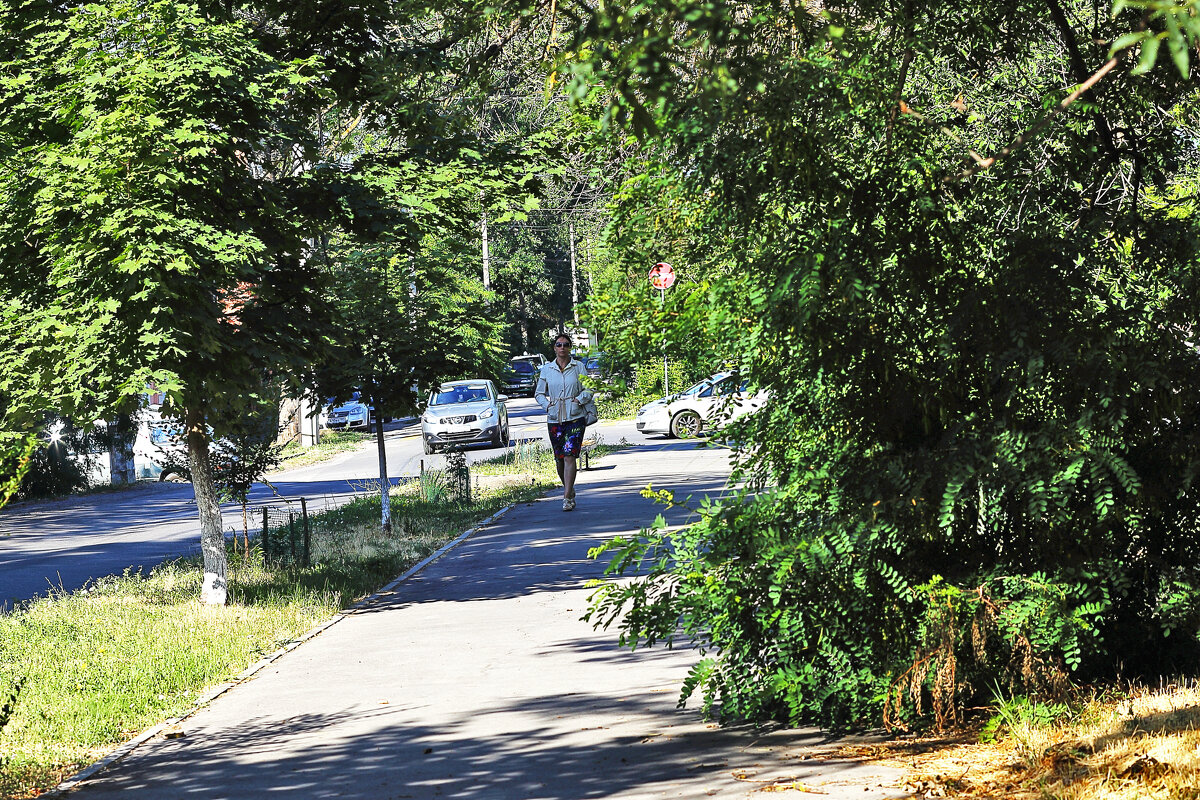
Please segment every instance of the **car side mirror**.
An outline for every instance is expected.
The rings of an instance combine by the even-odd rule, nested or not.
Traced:
[[[497,401],[500,402],[504,402],[508,400],[509,399],[507,395],[501,394],[497,396]]]

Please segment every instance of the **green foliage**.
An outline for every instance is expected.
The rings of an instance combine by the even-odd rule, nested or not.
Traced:
[[[632,369],[633,381],[627,381],[618,376],[603,380],[584,379],[585,385],[595,393],[600,417],[604,419],[628,419],[634,417],[640,407],[665,395],[663,388],[664,371],[662,362],[650,360],[636,364]],[[672,393],[677,393],[689,387],[699,378],[710,374],[702,370],[698,370],[683,361],[668,362],[667,375]]]
[[[328,306],[336,311],[337,327],[333,345],[315,374],[322,397],[345,397],[360,389],[382,416],[404,416],[418,413],[430,388],[439,381],[497,370],[502,357],[500,326],[489,306],[490,297],[474,274],[466,273],[455,254],[440,247],[441,242],[427,241],[428,246],[407,257],[392,245],[382,244],[333,250]]]
[[[25,437],[7,432],[0,432],[0,508],[7,504],[19,489],[30,468],[37,445],[37,438],[29,434]]]
[[[210,448],[210,460],[214,487],[221,502],[236,502],[245,505],[253,485],[278,466],[282,459],[283,446],[276,443],[278,432],[276,403],[265,403],[253,413],[239,420],[228,435],[213,442]],[[187,456],[186,443],[180,435],[169,436],[169,443],[157,447],[159,462],[164,472],[177,475],[188,481],[192,480],[191,466]]]
[[[19,499],[47,498],[67,495],[87,488],[88,482],[84,469],[88,458],[87,454],[78,454],[66,439],[37,448],[32,452],[26,465],[27,472],[15,496]]]
[[[1184,78],[1190,77],[1190,51],[1195,49],[1200,42],[1200,5],[1194,0],[1185,0],[1181,2],[1162,2],[1158,0],[1116,0],[1113,5],[1113,17],[1118,16],[1128,9],[1142,12],[1144,24],[1139,30],[1123,34],[1115,39],[1110,46],[1109,54],[1114,55],[1134,46],[1139,46],[1138,64],[1130,72],[1131,76],[1145,74],[1154,68],[1161,44],[1165,42],[1175,67]]]
[[[23,455],[23,477],[13,495],[22,500],[62,496],[86,489],[88,485],[88,470],[94,463],[97,450],[107,446],[106,438],[94,425],[76,426],[69,420],[47,416],[42,427],[43,432],[36,440],[36,445]]]
[[[733,364],[772,399],[763,410],[732,425],[747,492],[708,508],[702,522],[677,532],[652,531],[605,549],[616,572],[644,571],[598,592],[593,620],[617,626],[626,645],[651,644],[681,633],[707,654],[683,688],[721,718],[909,724],[924,713],[947,725],[996,681],[1015,692],[1053,696],[1070,680],[1125,673],[1193,671],[1199,655],[1196,575],[1178,568],[1199,557],[1200,365],[1194,350],[1200,235],[1196,225],[1196,86],[1169,70],[1113,71],[1058,116],[1045,116],[1107,60],[1110,43],[1140,23],[1130,9],[1109,20],[1083,4],[878,6],[704,5],[685,2],[606,5],[589,15],[574,44],[577,82],[612,86],[608,118],[646,137],[635,174],[616,200],[608,244],[630,280],[590,303],[591,318],[606,332],[605,347],[625,355],[702,346]],[[663,258],[683,274],[661,308],[643,282],[646,265]]]
[[[17,678],[5,691],[1,696],[3,696],[3,703],[0,703],[0,735],[11,720],[16,702],[19,696],[24,680],[23,678]],[[0,756],[0,767],[4,762],[4,758]]]
[[[614,420],[634,418],[638,409],[647,403],[657,398],[646,395],[642,395],[632,391],[607,391],[601,390],[595,397],[600,418]]]
[[[1005,697],[1004,693],[997,687],[994,700],[996,707],[995,712],[984,725],[980,733],[981,741],[988,742],[994,741],[1005,732],[1011,735],[1017,734],[1024,729],[1043,729],[1051,727],[1071,717],[1073,712],[1067,703],[1045,703],[1020,695]]]
[[[3,296],[21,304],[21,342],[55,363],[56,402],[69,414],[130,402],[153,379],[176,406],[206,404],[214,428],[235,413],[246,379],[257,380],[262,366],[305,351],[312,316],[285,313],[299,302],[314,277],[303,265],[300,231],[290,184],[265,171],[261,156],[294,143],[283,110],[316,87],[317,61],[276,61],[256,47],[245,22],[211,23],[193,6],[168,2],[144,4],[113,0],[46,16],[18,30],[22,18],[10,7],[4,14],[7,34],[21,37],[22,45],[6,49],[0,68],[0,103],[7,109],[0,127],[0,198],[13,213],[0,224],[0,239],[13,257]]]
[[[470,472],[464,453],[460,450],[448,450],[445,457],[445,471],[448,499],[452,502],[470,503],[471,499],[471,491]]]

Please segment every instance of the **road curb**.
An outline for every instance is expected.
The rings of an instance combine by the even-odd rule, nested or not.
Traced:
[[[315,626],[261,659],[227,682],[216,685],[195,701],[192,707],[183,715],[166,720],[148,729],[102,758],[62,782],[41,796],[48,798],[61,797],[130,754],[143,744],[189,718],[221,695],[247,680],[282,656],[323,632],[348,616],[356,614],[385,596],[393,593],[396,588],[482,529],[490,525],[509,512],[517,504],[510,504],[468,529],[377,591]]]

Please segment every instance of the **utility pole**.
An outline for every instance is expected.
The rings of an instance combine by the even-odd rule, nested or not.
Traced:
[[[569,223],[570,261],[572,285],[572,308],[575,326],[577,329],[579,326],[579,316],[577,307],[578,301],[578,278],[576,264],[576,258],[574,228],[574,223],[572,219]]]
[[[486,208],[481,208],[482,247],[483,277],[483,284],[485,289],[490,289],[489,251],[486,212]]]
[[[589,288],[594,290],[594,281],[592,265],[593,258],[592,247],[593,247],[591,237],[585,240],[584,260],[588,272]]]

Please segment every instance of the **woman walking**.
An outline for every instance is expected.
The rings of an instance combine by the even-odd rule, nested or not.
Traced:
[[[583,364],[571,358],[571,338],[561,332],[553,340],[555,359],[541,367],[535,390],[535,399],[547,414],[548,432],[554,454],[557,471],[564,488],[563,511],[572,511],[575,507],[575,481],[578,459],[587,422],[586,404],[592,400],[592,392],[584,387],[580,378],[584,373]]]

